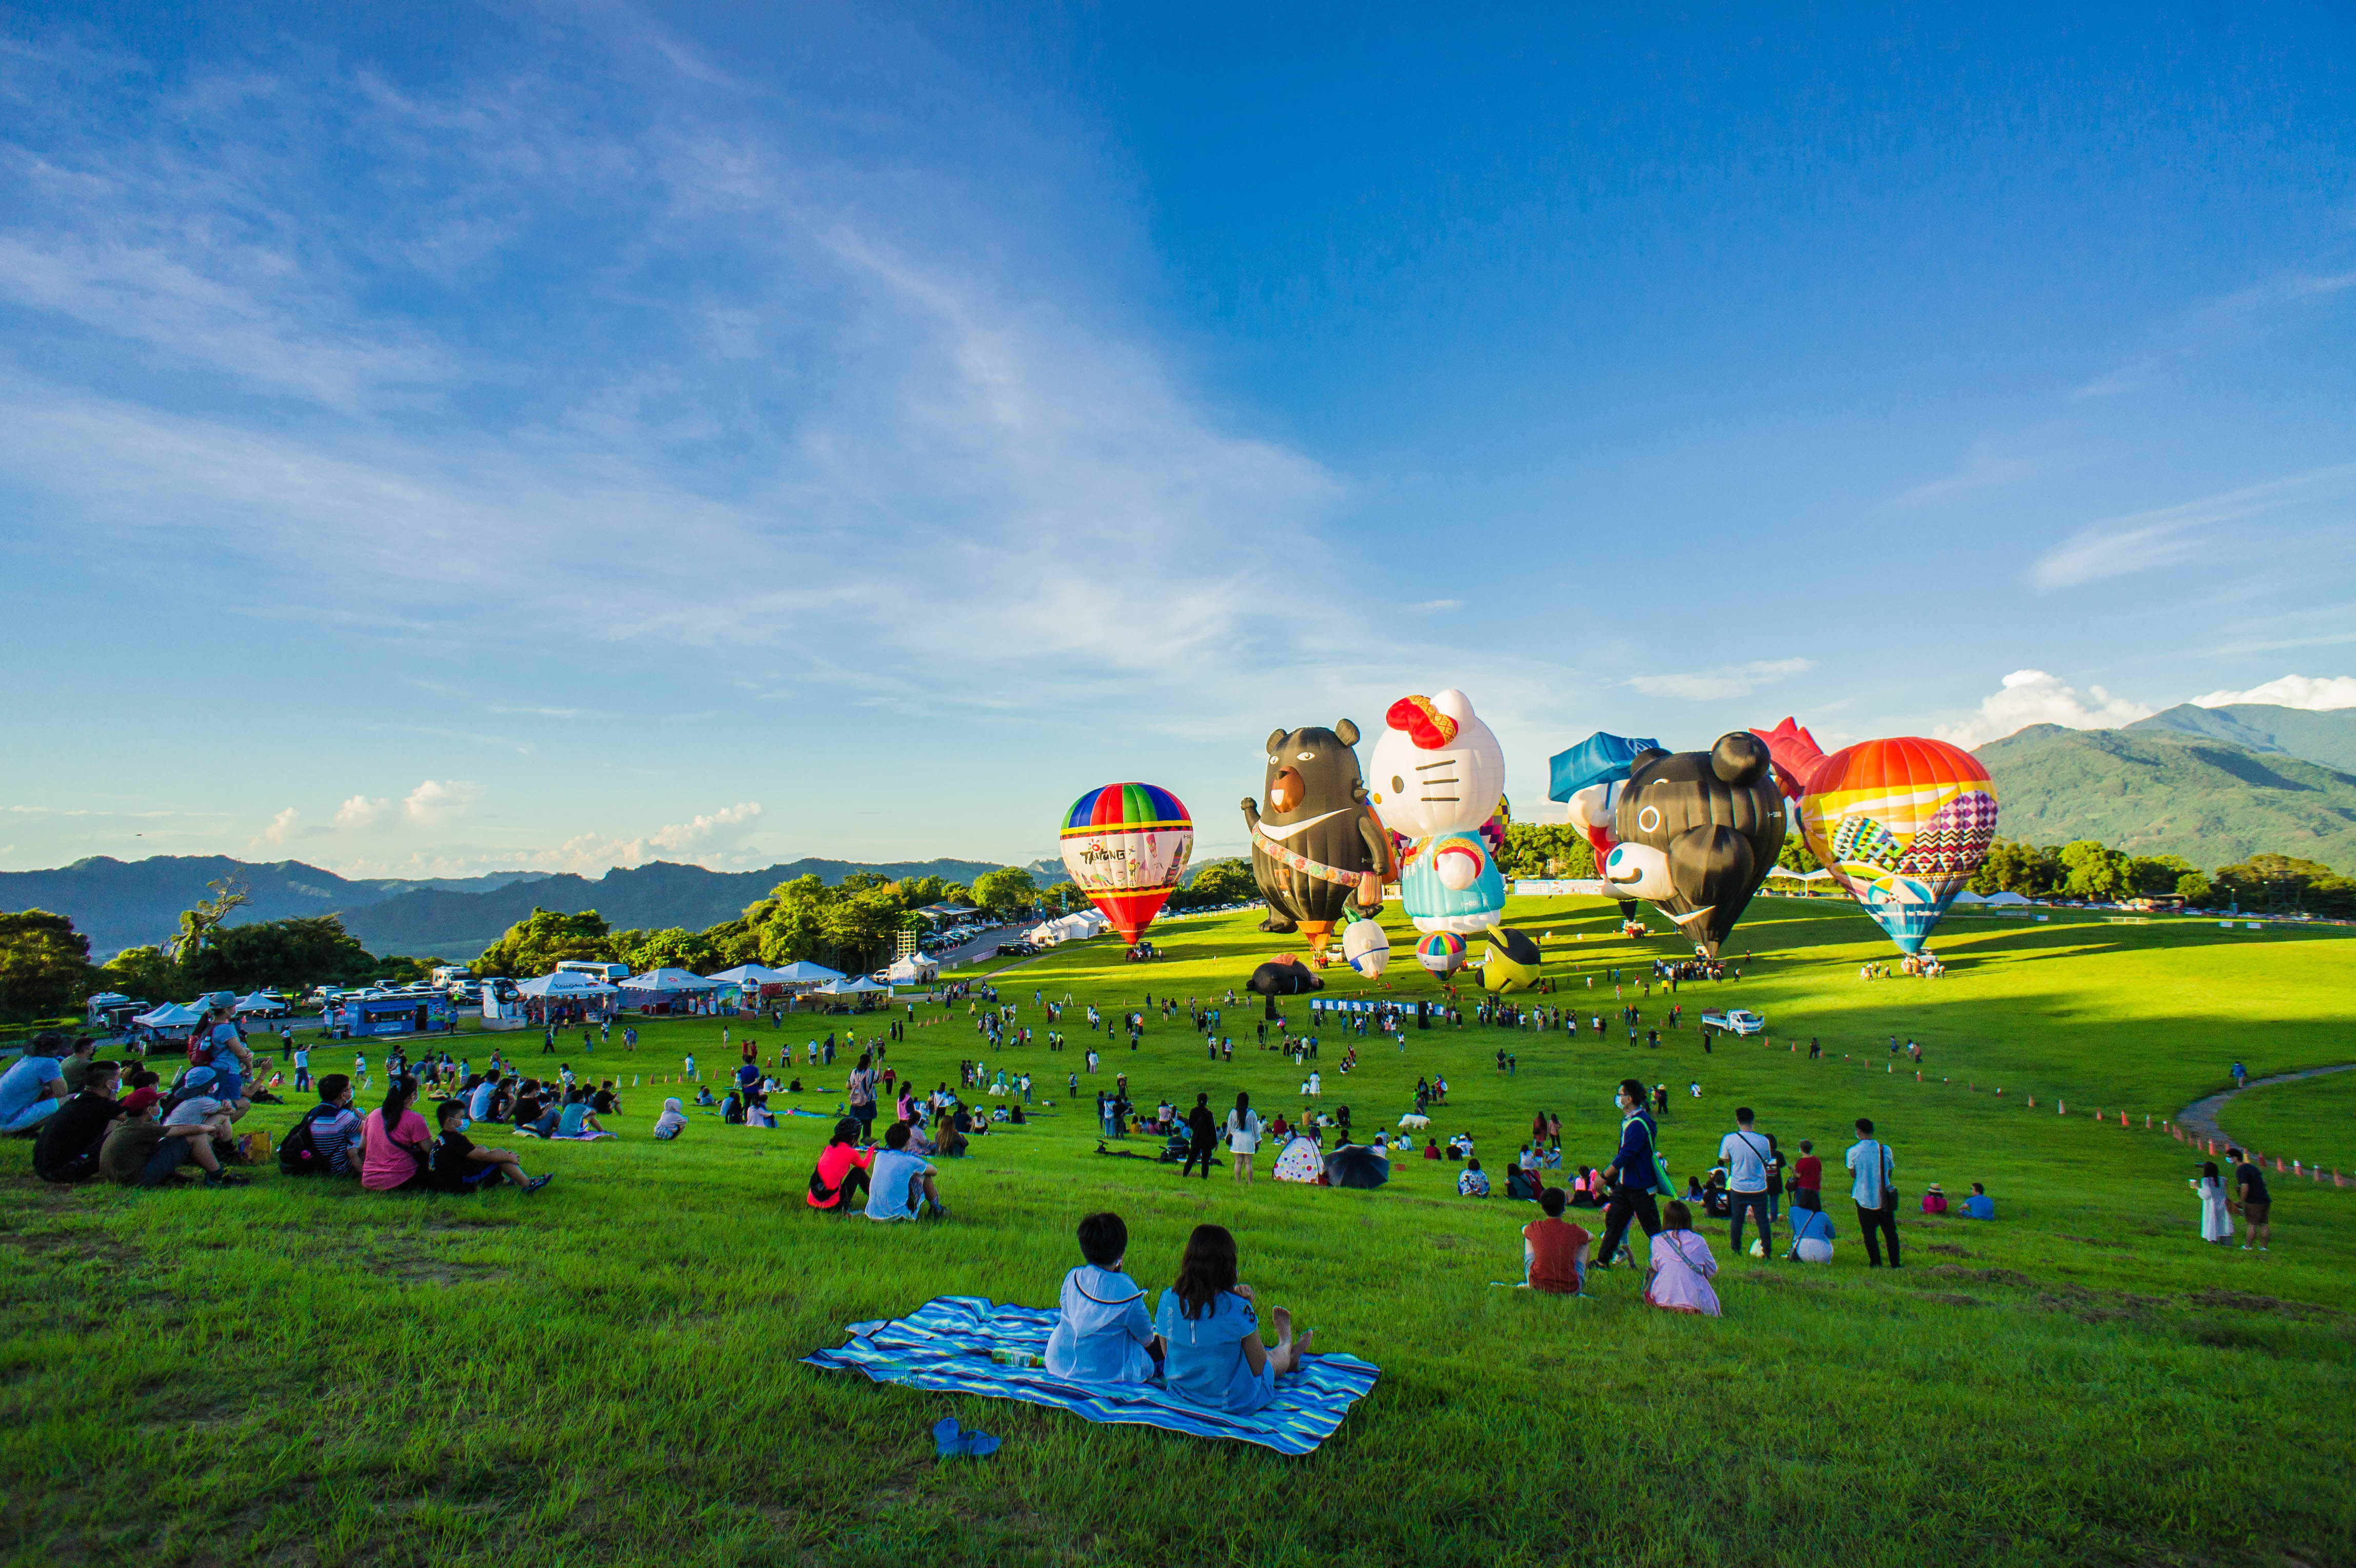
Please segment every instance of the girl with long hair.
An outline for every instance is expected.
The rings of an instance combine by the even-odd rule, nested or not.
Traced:
[[[1296,1340],[1289,1310],[1279,1306],[1270,1315],[1280,1343],[1271,1350],[1261,1341],[1254,1291],[1238,1281],[1237,1246],[1232,1234],[1223,1227],[1205,1224],[1192,1231],[1174,1283],[1160,1297],[1154,1326],[1164,1345],[1163,1377],[1170,1392],[1194,1403],[1236,1413],[1253,1412],[1274,1402],[1276,1377],[1296,1371],[1313,1337],[1313,1330],[1302,1330]]]

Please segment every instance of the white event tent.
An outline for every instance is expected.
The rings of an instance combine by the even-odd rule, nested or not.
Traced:
[[[623,989],[644,992],[669,993],[707,992],[718,989],[729,982],[721,979],[701,977],[681,968],[661,967],[622,980],[619,983]]]
[[[808,961],[798,961],[773,972],[774,978],[767,983],[807,984],[838,982],[845,978],[841,972]]]
[[[893,984],[911,984],[927,983],[936,978],[938,972],[938,963],[929,956],[919,953],[902,958],[890,966],[886,976]]]
[[[762,986],[789,983],[789,977],[785,972],[756,963],[744,963],[706,977],[716,983],[738,985],[751,992]]]
[[[278,1009],[284,1005],[283,999],[258,991],[238,1000],[234,1004],[233,1011],[237,1013],[267,1012]]]
[[[521,983],[515,988],[520,996],[551,998],[558,1000],[590,1000],[612,997],[617,993],[616,987],[590,976],[572,972],[557,972]]]
[[[205,1015],[202,1011],[181,1004],[166,1004],[131,1020],[135,1024],[151,1029],[163,1030],[190,1027],[201,1021]]]

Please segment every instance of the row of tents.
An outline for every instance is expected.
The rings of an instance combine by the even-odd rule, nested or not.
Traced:
[[[662,967],[612,983],[586,973],[563,970],[519,983],[519,996],[572,1001],[605,1000],[621,995],[629,1005],[689,998],[730,990],[756,996],[771,989],[809,996],[845,997],[888,994],[896,984],[926,983],[937,976],[937,964],[921,955],[900,960],[887,971],[886,983],[863,976],[852,977],[805,960],[778,969],[755,963],[744,964],[705,977],[677,967]]]

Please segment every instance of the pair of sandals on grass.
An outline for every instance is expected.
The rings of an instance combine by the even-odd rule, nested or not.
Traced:
[[[944,1417],[932,1428],[938,1457],[943,1460],[959,1456],[980,1458],[994,1454],[1002,1444],[999,1437],[976,1430],[964,1430],[956,1417]]]

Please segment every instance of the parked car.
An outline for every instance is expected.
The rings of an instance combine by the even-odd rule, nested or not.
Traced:
[[[1699,1018],[1703,1030],[1716,1030],[1739,1036],[1759,1035],[1764,1028],[1765,1021],[1762,1015],[1745,1009],[1718,1010],[1705,1010]]]
[[[1037,944],[1025,940],[1015,940],[998,944],[995,950],[996,956],[1028,956],[1036,954],[1041,950]]]

